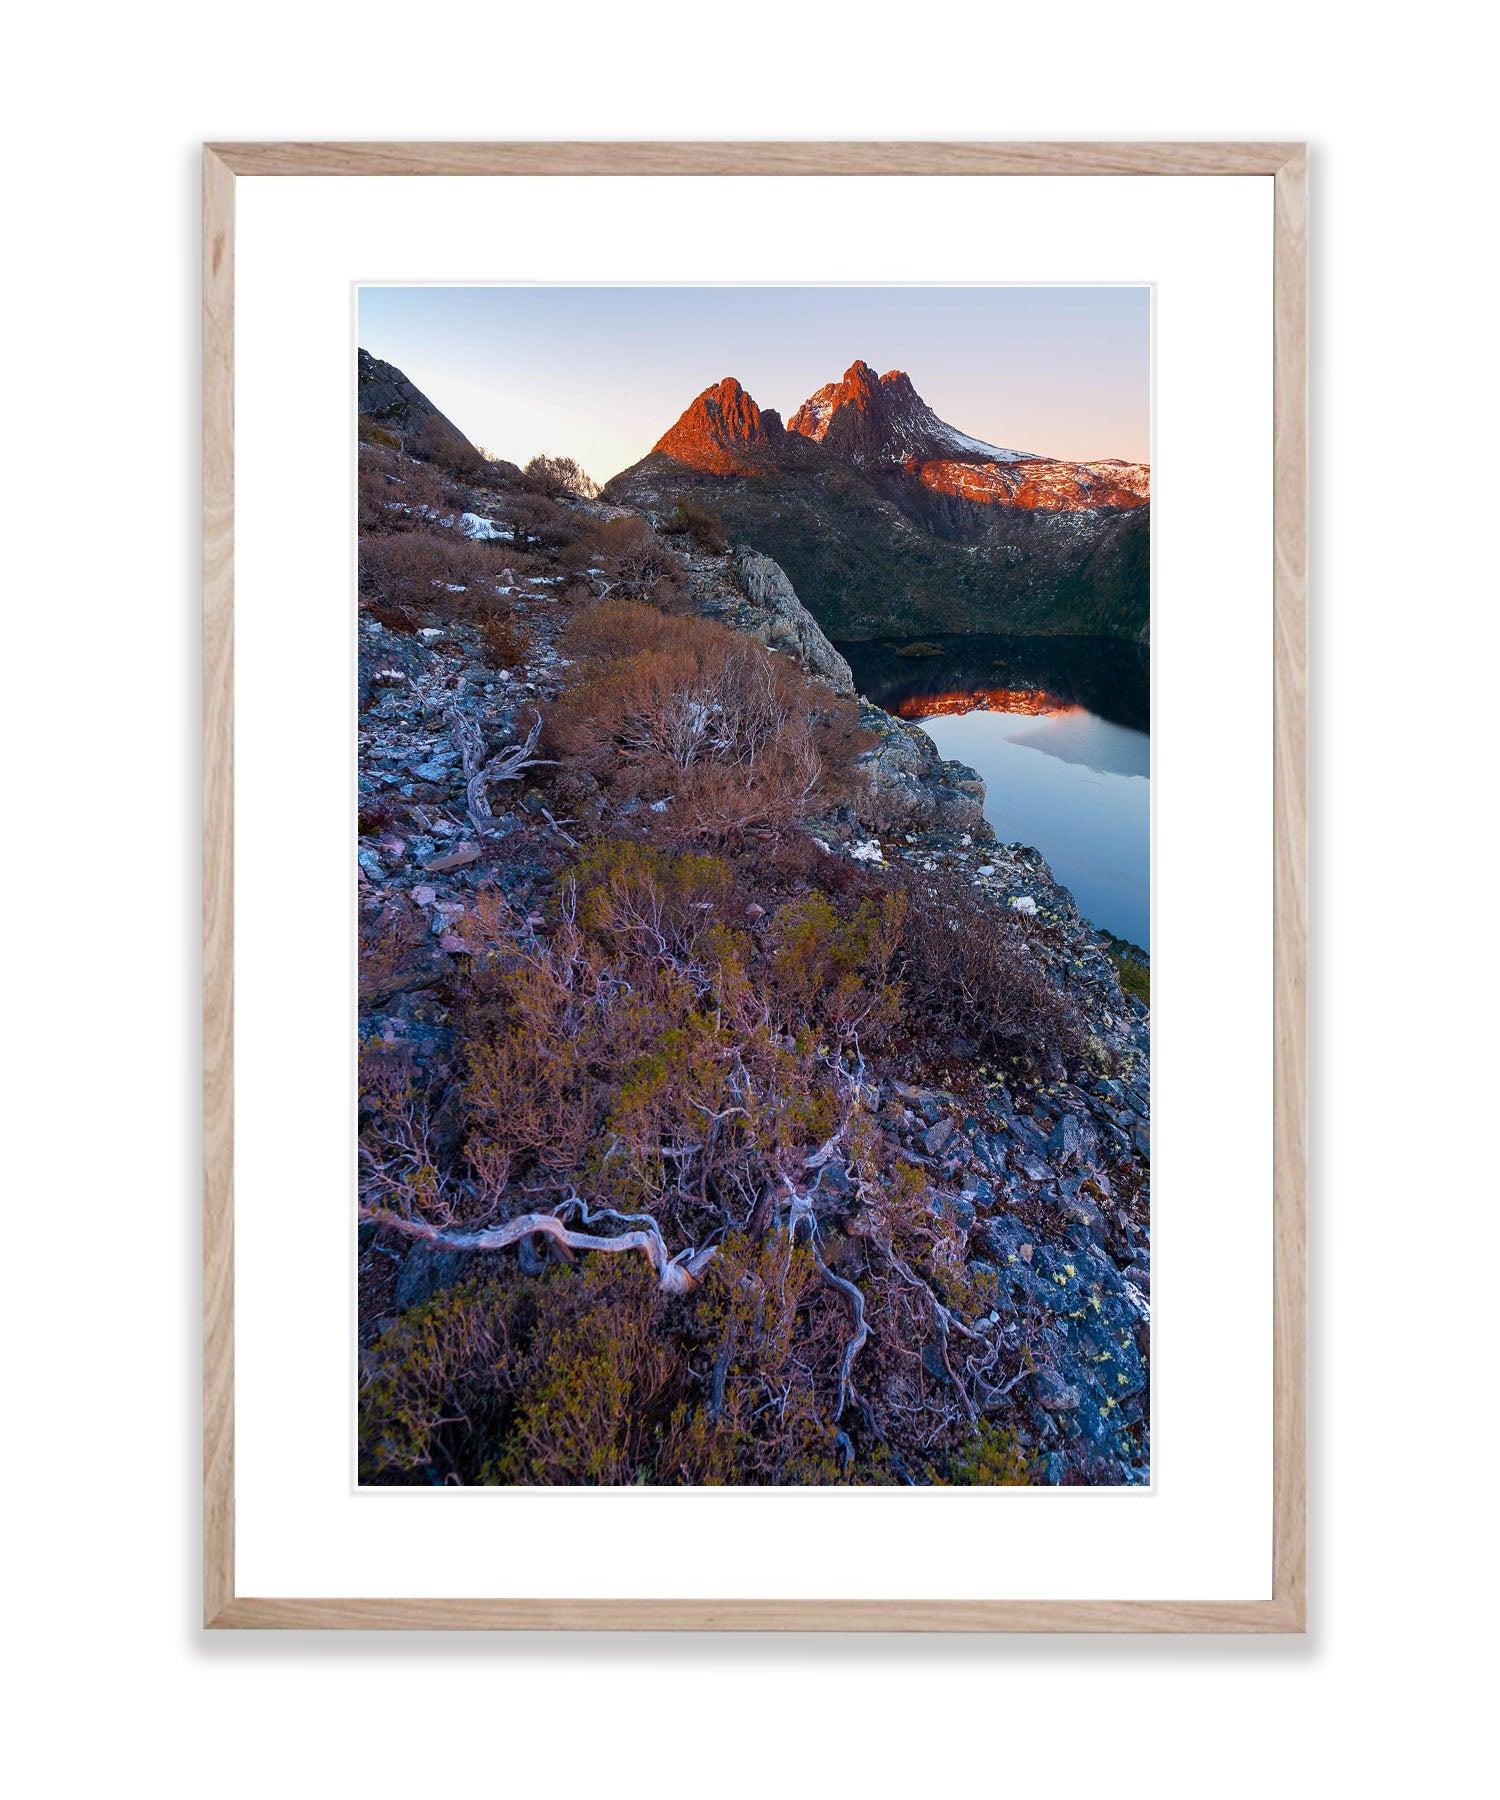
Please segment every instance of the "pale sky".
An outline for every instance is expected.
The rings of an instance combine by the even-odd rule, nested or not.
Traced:
[[[1150,290],[1144,286],[1048,288],[828,287],[824,288],[370,287],[359,289],[359,344],[400,368],[474,443],[520,464],[539,452],[572,455],[601,482],[645,455],[701,390],[735,375],[760,406],[777,408],[785,421],[803,400],[861,358],[881,373],[900,367],[941,418],[965,433],[1000,446],[1079,461],[1110,457],[1150,461]]]

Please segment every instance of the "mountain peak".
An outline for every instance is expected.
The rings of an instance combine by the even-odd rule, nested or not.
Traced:
[[[921,397],[907,372],[896,367],[879,376],[868,362],[856,358],[840,380],[822,386],[799,407],[785,427],[777,411],[762,409],[732,375],[703,390],[652,451],[690,471],[724,477],[777,474],[788,480],[834,466],[858,470],[882,492],[928,517],[936,506],[952,528],[952,507],[1038,511],[1131,510],[1149,500],[1150,472],[1146,465],[1104,462],[1077,464],[972,438],[943,421]]]
[[[788,426],[788,430],[819,442],[824,441],[836,415],[843,409],[852,408],[858,412],[867,412],[878,391],[879,383],[875,371],[861,359],[855,359],[839,382],[827,384],[818,390],[793,414]]]
[[[1008,461],[1022,460],[1027,453],[1005,450],[971,438],[944,423],[920,397],[906,372],[895,368],[880,376],[863,359],[854,361],[841,380],[818,389],[793,415],[787,429],[845,454],[858,463],[909,463],[937,459]]]
[[[737,379],[730,375],[700,393],[653,449],[689,466],[720,474],[738,473],[759,464],[763,451],[783,438],[784,429],[779,413],[772,409],[762,410]]]

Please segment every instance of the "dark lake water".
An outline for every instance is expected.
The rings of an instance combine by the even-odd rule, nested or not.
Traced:
[[[918,658],[899,655],[903,642],[839,643],[860,691],[888,711],[923,726],[944,756],[970,764],[987,782],[986,816],[1002,842],[1018,841],[1038,848],[1091,923],[1150,950],[1150,801],[1149,652],[1115,640],[965,636],[930,640],[942,653]]]

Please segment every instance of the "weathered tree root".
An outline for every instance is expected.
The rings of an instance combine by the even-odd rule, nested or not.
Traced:
[[[968,1326],[954,1313],[939,1301],[930,1284],[916,1274],[888,1243],[880,1243],[879,1247],[896,1273],[926,1298],[932,1323],[938,1335],[938,1346],[946,1372],[956,1392],[968,1422],[972,1425],[976,1420],[976,1413],[966,1386],[958,1377],[953,1367],[949,1352],[949,1336],[954,1332],[989,1349],[983,1336]]]
[[[835,1424],[842,1416],[848,1399],[850,1373],[855,1359],[869,1337],[869,1330],[865,1317],[864,1295],[855,1284],[835,1274],[822,1259],[817,1240],[817,1224],[810,1193],[800,1193],[788,1177],[782,1176],[791,1197],[791,1210],[787,1228],[789,1239],[795,1244],[799,1224],[806,1223],[808,1240],[816,1266],[824,1283],[838,1292],[849,1310],[851,1330],[841,1361],[837,1405],[833,1418]],[[836,1140],[831,1140],[820,1152],[808,1159],[808,1166],[821,1165],[834,1151]]]
[[[824,1282],[841,1294],[848,1306],[852,1330],[841,1359],[837,1407],[834,1416],[835,1424],[842,1417],[848,1398],[852,1365],[869,1336],[869,1328],[865,1318],[865,1302],[863,1293],[855,1284],[833,1273],[824,1262],[814,1244],[813,1252],[817,1267]]]
[[[580,1197],[572,1194],[551,1211],[526,1213],[497,1225],[473,1230],[444,1229],[403,1214],[362,1205],[359,1216],[387,1225],[397,1232],[450,1250],[495,1251],[519,1244],[524,1258],[535,1237],[547,1238],[569,1261],[573,1251],[596,1251],[608,1254],[637,1251],[646,1257],[656,1276],[659,1293],[687,1295],[699,1288],[705,1270],[717,1253],[717,1246],[689,1247],[670,1257],[658,1223],[649,1214],[626,1214],[605,1207],[592,1211]],[[864,1292],[853,1282],[833,1272],[821,1256],[813,1200],[782,1175],[791,1202],[785,1230],[792,1244],[803,1225],[821,1282],[838,1294],[848,1312],[850,1331],[840,1358],[836,1406],[830,1424],[837,1428],[852,1397],[867,1427],[877,1436],[870,1408],[852,1389],[852,1370],[870,1335]],[[925,1299],[945,1368],[970,1425],[977,1419],[973,1402],[949,1355],[950,1333],[978,1344],[984,1355],[965,1359],[964,1372],[972,1378],[986,1408],[997,1403],[1029,1372],[1025,1364],[998,1389],[983,1379],[998,1359],[999,1346],[960,1320],[887,1242],[875,1244],[896,1275]],[[752,1239],[761,1235],[778,1215],[776,1186],[768,1181],[747,1225]],[[712,1417],[722,1413],[729,1357],[726,1345],[712,1368],[709,1406]],[[576,1216],[584,1227],[608,1220],[627,1228],[612,1235],[574,1228],[569,1221]],[[853,1449],[844,1436],[846,1466]]]
[[[660,1293],[689,1294],[700,1284],[703,1271],[716,1253],[716,1248],[689,1249],[669,1258],[657,1223],[645,1215],[625,1215],[606,1210],[592,1216],[583,1201],[571,1198],[554,1211],[524,1214],[493,1227],[470,1231],[441,1230],[420,1220],[361,1206],[360,1216],[388,1226],[397,1231],[450,1250],[497,1251],[538,1235],[547,1237],[567,1251],[580,1250],[613,1253],[635,1250],[644,1254],[655,1272]],[[609,1236],[570,1229],[564,1220],[576,1210],[587,1225],[597,1218],[607,1218],[644,1226]]]

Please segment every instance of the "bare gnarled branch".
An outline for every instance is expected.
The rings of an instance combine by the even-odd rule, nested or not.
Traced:
[[[517,779],[525,769],[538,766],[550,766],[550,759],[538,758],[532,754],[540,737],[543,722],[539,710],[524,740],[510,745],[486,759],[484,742],[478,724],[453,705],[443,714],[462,756],[469,816],[479,835],[494,831],[495,823],[487,796],[487,786],[496,782]]]
[[[440,1229],[421,1220],[362,1206],[359,1216],[384,1224],[399,1232],[451,1250],[497,1251],[539,1235],[548,1237],[565,1249],[616,1253],[635,1250],[644,1254],[655,1272],[659,1291],[671,1294],[689,1294],[699,1285],[704,1269],[716,1253],[715,1248],[689,1249],[669,1258],[658,1226],[648,1215],[624,1215],[605,1210],[592,1216],[584,1202],[575,1198],[564,1202],[555,1212],[530,1212],[495,1226],[468,1231]],[[596,1217],[640,1222],[643,1227],[608,1236],[568,1228],[564,1220],[577,1210],[587,1225]]]

